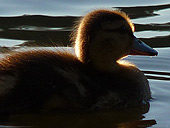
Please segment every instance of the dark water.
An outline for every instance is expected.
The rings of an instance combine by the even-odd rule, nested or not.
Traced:
[[[170,86],[170,15],[169,17],[170,9],[170,2],[165,0],[150,1],[146,0],[140,1],[125,0],[120,2],[118,1],[106,1],[98,0],[82,2],[77,2],[77,0],[68,1],[68,0],[59,1],[49,0],[50,1],[31,0],[28,2],[17,0],[13,1],[7,0],[1,3],[0,8],[0,45],[1,47],[0,52],[7,52],[29,46],[29,47],[70,46],[69,35],[71,32],[74,22],[82,15],[94,8],[118,8],[126,12],[130,16],[136,27],[135,35],[148,44],[158,50],[159,55],[155,57],[135,56],[130,56],[126,59],[134,63],[143,71],[144,71],[149,80],[152,92],[153,99],[150,102],[150,106],[144,106],[140,108],[134,108],[126,110],[116,110],[107,112],[85,113],[78,114],[72,113],[68,114],[48,115],[17,115],[11,116],[9,120],[5,122],[0,120],[0,127],[7,127],[5,126],[18,127],[20,126],[25,127],[29,126],[44,127],[66,127],[79,128],[77,127],[86,128],[96,127],[103,128],[131,128],[142,127],[166,128],[170,127]]]

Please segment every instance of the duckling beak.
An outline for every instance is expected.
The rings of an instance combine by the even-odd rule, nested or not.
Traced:
[[[134,42],[130,50],[129,56],[130,55],[140,55],[153,56],[157,56],[158,54],[158,52],[146,44],[140,40],[138,39],[134,36]]]

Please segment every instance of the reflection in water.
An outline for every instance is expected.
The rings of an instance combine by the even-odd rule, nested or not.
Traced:
[[[154,71],[143,71],[146,75],[148,79],[162,80],[170,80],[170,72],[166,72]],[[148,75],[149,74],[151,75]]]
[[[156,124],[156,121],[154,120],[139,120],[137,121],[129,122],[120,124],[119,123],[118,128],[142,128],[151,127],[151,126]]]
[[[147,113],[149,110],[149,103],[145,105],[137,108],[126,109],[122,110],[112,110],[107,112],[103,112],[83,113],[61,113],[50,115],[49,114],[45,115],[30,115],[32,114],[26,115],[14,115],[9,118],[10,125],[11,124],[19,126],[35,126],[40,128],[44,127],[48,127],[50,126],[51,128],[55,127],[60,128],[95,128],[93,127],[100,128],[135,128],[139,127],[143,128],[156,124],[156,120],[141,120],[144,118],[142,114]]]
[[[57,17],[38,15],[23,15],[25,16],[9,17],[0,17],[0,38],[20,40],[25,41],[22,46],[55,46],[53,45],[62,46],[70,46],[71,42],[69,40],[69,36],[71,32],[73,24],[74,24],[78,17],[68,16],[61,16]],[[167,5],[146,6],[134,7],[120,7],[118,8],[126,12],[131,18],[136,19],[143,17],[151,17],[158,16],[160,15],[153,12],[164,9],[170,8],[170,4],[165,4]],[[135,23],[136,28],[136,32],[141,31],[151,30],[156,31],[170,31],[169,27],[170,23],[154,24],[141,24],[137,23],[136,25]],[[170,35],[165,36],[149,38],[143,38],[141,39],[150,45],[150,46],[155,47],[170,46]]]
[[[127,13],[131,18],[132,19],[136,19],[144,17],[147,18],[145,17],[150,17],[160,15],[154,12],[157,11],[170,8],[170,4],[164,4],[166,5],[162,5],[148,6],[133,7],[117,7],[119,8],[123,11]]]
[[[59,45],[66,46],[70,44],[69,38],[71,26],[72,26],[76,18],[76,17],[60,17],[40,16],[32,16],[26,15],[28,16],[10,17],[0,17],[0,28],[4,31],[0,31],[0,38],[14,39],[21,40],[25,41],[24,45],[31,46],[41,46],[39,45],[46,46],[50,46]],[[53,29],[56,28],[58,29]],[[40,29],[41,27],[41,31]],[[64,28],[64,32],[63,30]]]

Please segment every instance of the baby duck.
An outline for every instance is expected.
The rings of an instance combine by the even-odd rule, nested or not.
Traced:
[[[159,54],[155,50],[151,48],[138,39],[133,34],[134,30],[134,26],[126,14],[123,12],[116,10],[98,9],[100,10],[95,10],[89,13],[81,19],[72,35],[72,39],[75,44],[75,51],[76,55],[66,51],[57,51],[39,50],[23,51],[16,53],[12,53],[0,60],[0,113],[18,113],[33,112],[56,111],[92,111],[109,109],[122,107],[120,108],[139,106],[145,103],[147,103],[151,96],[149,85],[147,80],[143,73],[134,65],[130,63],[121,61],[120,59],[130,54],[137,55],[149,55],[153,56]]]

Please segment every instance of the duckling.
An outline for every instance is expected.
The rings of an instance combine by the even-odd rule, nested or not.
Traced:
[[[122,58],[128,55],[149,55],[153,56],[159,54],[155,50],[151,48],[138,39],[133,34],[134,30],[134,26],[127,15],[123,12],[116,10],[99,9],[91,12],[81,18],[72,34],[72,40],[74,44],[75,54],[66,51],[38,50],[31,50],[12,53],[9,55],[1,59],[0,64],[0,113],[30,113],[54,111],[62,112],[71,111],[87,111],[106,110],[116,108],[122,108],[138,106],[142,105],[144,102],[147,103],[151,96],[151,94],[147,78],[144,75],[136,66],[128,62],[121,61]]]

